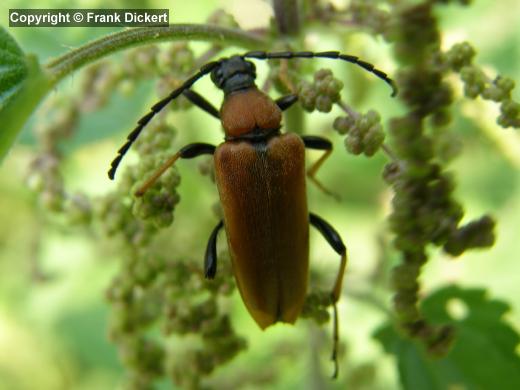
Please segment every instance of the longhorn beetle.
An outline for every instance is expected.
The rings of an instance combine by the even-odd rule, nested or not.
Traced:
[[[219,230],[225,228],[235,278],[244,303],[253,319],[263,329],[277,322],[294,323],[301,312],[306,296],[308,275],[309,223],[317,229],[341,259],[339,269],[330,297],[333,308],[333,353],[334,371],[333,378],[337,376],[338,319],[336,304],[339,299],[347,260],[346,248],[339,234],[328,222],[307,210],[304,148],[320,150],[325,153],[306,171],[309,178],[319,185],[315,177],[316,172],[332,151],[332,142],[322,137],[280,132],[282,113],[298,100],[295,94],[284,96],[274,101],[255,86],[256,73],[254,64],[246,59],[284,59],[317,57],[342,60],[362,67],[390,85],[394,96],[397,92],[393,82],[385,73],[357,57],[333,51],[321,52],[274,52],[254,51],[207,63],[200,70],[167,96],[151,107],[151,111],[140,119],[113,161],[107,176],[112,180],[122,158],[150,120],[170,102],[182,94],[202,110],[220,120],[225,131],[225,141],[217,147],[206,143],[193,143],[185,146],[167,160],[134,195],[141,196],[153,185],[160,176],[180,158],[188,159],[207,154],[214,156],[215,175],[224,217],[212,231],[207,245],[204,262],[205,278],[213,279],[217,269],[216,243]],[[213,83],[224,92],[224,101],[219,111],[202,96],[190,89],[198,80],[209,73]]]

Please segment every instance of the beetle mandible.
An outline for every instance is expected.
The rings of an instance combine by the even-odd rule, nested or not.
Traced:
[[[339,269],[330,296],[333,312],[333,350],[332,357],[335,367],[333,377],[337,376],[338,369],[337,354],[338,337],[337,302],[340,296],[343,277],[347,262],[346,248],[339,234],[328,222],[307,210],[305,171],[305,148],[320,150],[325,152],[307,171],[309,178],[319,185],[315,177],[316,172],[332,151],[332,142],[322,137],[280,132],[282,113],[297,101],[297,96],[292,94],[273,100],[255,86],[256,73],[254,64],[249,59],[329,58],[343,60],[359,66],[372,73],[390,85],[395,97],[396,89],[393,82],[386,74],[354,56],[342,54],[336,51],[318,52],[272,52],[254,51],[207,63],[200,70],[167,96],[151,107],[151,111],[140,119],[113,161],[108,174],[112,180],[122,158],[150,120],[170,102],[182,94],[198,107],[220,120],[225,131],[225,141],[217,147],[206,143],[189,143],[168,159],[137,192],[135,196],[142,196],[168,168],[180,158],[188,159],[207,154],[214,155],[216,181],[224,216],[211,233],[206,250],[204,262],[205,278],[213,279],[217,269],[216,243],[219,230],[225,229],[235,278],[245,306],[258,325],[263,329],[277,322],[294,323],[300,314],[306,297],[308,276],[309,223],[317,229],[341,259]],[[203,97],[191,89],[194,83],[209,73],[213,83],[224,92],[224,101],[219,111]]]

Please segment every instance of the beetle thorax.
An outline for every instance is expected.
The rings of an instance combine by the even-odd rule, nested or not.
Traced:
[[[227,138],[232,138],[246,136],[256,134],[260,135],[265,134],[269,134],[279,129],[281,125],[282,114],[280,109],[274,101],[267,95],[255,87],[247,88],[227,95],[221,108],[221,119]]]

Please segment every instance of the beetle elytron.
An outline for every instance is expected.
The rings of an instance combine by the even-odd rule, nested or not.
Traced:
[[[254,320],[263,329],[277,322],[294,323],[301,312],[306,296],[308,275],[309,223],[314,226],[341,257],[340,267],[331,293],[331,301],[334,311],[334,344],[332,357],[337,375],[337,354],[338,332],[336,303],[339,299],[345,267],[347,262],[346,248],[336,230],[323,219],[307,210],[304,148],[321,150],[325,153],[308,171],[309,178],[315,181],[314,174],[332,151],[332,142],[318,136],[301,136],[291,133],[282,134],[280,130],[282,117],[281,113],[297,101],[297,96],[292,94],[273,100],[255,86],[256,73],[254,64],[246,59],[281,59],[318,57],[343,60],[357,65],[373,73],[392,87],[394,96],[396,92],[393,82],[386,74],[354,56],[341,54],[335,51],[325,52],[272,52],[255,51],[207,63],[193,76],[152,107],[150,112],[141,118],[114,160],[108,174],[112,180],[119,163],[146,124],[171,101],[182,94],[198,107],[220,120],[225,131],[225,141],[217,147],[204,143],[192,143],[182,148],[164,163],[150,179],[136,192],[136,196],[142,196],[164,172],[180,158],[188,159],[207,154],[214,155],[216,181],[224,216],[211,233],[205,254],[204,269],[206,278],[214,278],[217,268],[216,243],[219,230],[225,228],[235,278],[244,303]],[[213,83],[224,92],[224,101],[219,111],[201,95],[190,89],[194,83],[209,73]]]

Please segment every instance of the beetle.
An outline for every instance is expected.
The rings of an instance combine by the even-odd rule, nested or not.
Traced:
[[[225,132],[225,141],[217,147],[206,143],[193,143],[185,146],[167,160],[136,192],[135,196],[142,196],[168,168],[179,159],[189,159],[203,155],[214,155],[216,181],[224,216],[213,229],[207,245],[204,262],[205,278],[213,279],[217,270],[217,236],[221,228],[225,229],[235,279],[245,306],[256,323],[263,329],[278,322],[294,323],[300,315],[306,297],[309,265],[309,223],[318,230],[340,258],[340,265],[330,297],[333,308],[333,344],[334,378],[337,374],[338,319],[336,304],[339,299],[347,260],[346,247],[337,231],[327,222],[316,214],[308,212],[306,194],[305,148],[323,151],[323,155],[307,170],[307,176],[321,187],[314,175],[332,151],[332,143],[323,137],[280,132],[283,111],[293,105],[298,99],[295,93],[273,100],[255,86],[256,66],[249,59],[327,58],[343,60],[359,66],[372,73],[390,85],[395,96],[396,89],[392,80],[383,72],[357,57],[333,51],[321,52],[274,52],[254,51],[206,63],[200,70],[167,96],[152,106],[150,112],[141,118],[114,160],[108,173],[112,180],[122,158],[150,120],[170,102],[182,94],[205,112],[220,120]],[[224,100],[220,110],[190,88],[208,73],[216,86],[224,92]]]

